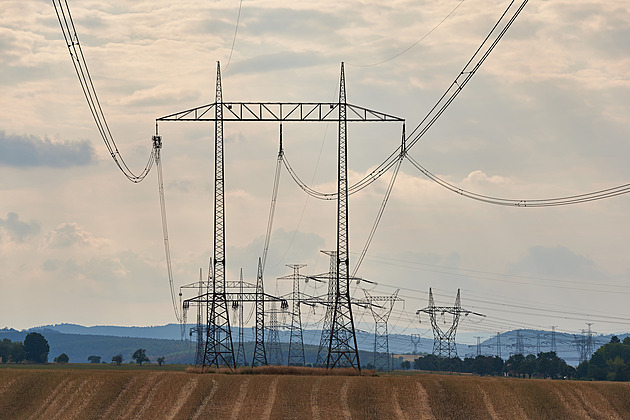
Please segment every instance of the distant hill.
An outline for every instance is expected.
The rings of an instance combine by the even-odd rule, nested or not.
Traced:
[[[169,324],[161,326],[135,327],[111,326],[93,326],[89,327],[73,324],[56,324],[32,328],[28,330],[19,331],[11,329],[0,330],[0,339],[8,338],[14,341],[22,341],[29,331],[40,331],[48,340],[51,346],[50,360],[64,352],[69,355],[71,362],[86,362],[89,355],[101,355],[104,361],[110,361],[113,355],[121,353],[128,362],[132,353],[140,347],[145,348],[151,360],[164,355],[167,363],[194,363],[195,337],[190,336],[191,323],[185,326],[182,341],[182,329],[179,324]],[[550,351],[552,331],[536,330],[520,330],[525,354],[536,353],[540,341],[540,351]],[[578,352],[574,341],[575,335],[557,332],[555,337],[558,356],[562,358],[569,364],[574,366],[578,365]],[[414,349],[409,335],[399,334],[389,334],[389,351],[394,354],[411,353]],[[321,330],[304,330],[303,334],[307,363],[313,363],[309,360],[315,357],[321,338]],[[501,356],[505,359],[516,352],[517,330],[500,333]],[[374,344],[374,334],[366,331],[357,331],[357,341],[359,348],[367,356],[361,356],[361,360],[369,360]],[[481,342],[481,354],[486,355],[496,355],[497,336]],[[418,354],[432,353],[434,339],[421,337],[416,348]],[[458,343],[457,350],[460,357],[475,357],[477,353],[477,346]],[[252,328],[244,328],[243,334],[246,345],[246,354],[251,354],[250,348],[254,339]],[[595,349],[609,342],[612,335],[599,335],[592,338]],[[288,330],[280,330],[279,335],[286,357],[290,335]],[[234,340],[238,335],[238,328],[232,328]],[[616,334],[621,340],[630,334]]]
[[[140,348],[147,349],[147,356],[154,362],[159,357],[165,357],[167,363],[194,363],[194,346],[189,342],[179,340],[159,339],[135,337],[122,337],[98,335],[76,334],[68,334],[44,328],[35,329],[44,336],[50,345],[49,361],[53,361],[55,357],[63,353],[67,354],[73,363],[87,363],[90,355],[102,356],[102,361],[111,362],[113,355],[122,354],[124,362],[129,362],[134,351]],[[0,339],[7,338],[12,341],[23,341],[29,331],[0,330]]]

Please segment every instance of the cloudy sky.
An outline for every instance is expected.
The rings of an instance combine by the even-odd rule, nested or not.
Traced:
[[[238,30],[239,1],[173,1],[72,0],[68,1],[99,98],[118,147],[129,166],[139,173],[149,155],[156,117],[213,102],[217,60],[222,64],[224,101],[336,102],[341,61],[345,63],[348,102],[405,118],[408,132],[415,127],[461,70],[508,4],[505,0],[433,1],[242,1]],[[139,184],[130,183],[113,163],[98,133],[82,93],[50,0],[1,0],[0,27],[0,327],[22,328],[64,322],[91,325],[156,325],[175,322],[165,264],[156,171]],[[451,306],[460,287],[463,307],[487,315],[485,319],[466,317],[459,331],[483,336],[518,328],[544,328],[577,333],[590,322],[598,333],[630,331],[629,195],[578,205],[538,209],[501,207],[474,201],[446,191],[404,161],[380,225],[358,275],[377,283],[353,285],[354,294],[390,295],[398,288],[405,302],[396,305],[391,317],[394,332],[430,334],[426,317],[419,324],[414,311],[426,306],[430,286],[438,304]],[[521,199],[549,198],[595,191],[629,182],[630,82],[630,7],[625,1],[531,0],[501,43],[444,115],[410,152],[414,159],[442,178],[465,189],[492,196]],[[175,286],[195,282],[202,266],[205,277],[212,244],[213,124],[209,123],[161,123],[163,166]],[[225,123],[227,277],[237,279],[241,267],[246,280],[253,282],[266,228],[278,148],[278,124]],[[290,284],[275,279],[290,272],[285,264],[304,263],[304,275],[328,271],[328,258],[319,251],[335,249],[335,202],[309,199],[283,171],[265,279],[267,291],[289,292]],[[336,180],[336,124],[284,124],[284,144],[287,157],[302,178],[322,192],[334,192]],[[401,143],[400,124],[351,125],[349,129],[349,177],[356,182],[381,162]],[[350,198],[350,247],[353,267],[365,243],[392,175],[388,174]],[[357,311],[358,328],[370,330],[371,314]],[[316,327],[323,311],[305,314],[307,326]],[[308,283],[306,293],[324,293],[326,286]]]

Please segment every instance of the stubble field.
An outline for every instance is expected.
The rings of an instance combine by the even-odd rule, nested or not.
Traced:
[[[122,419],[322,419],[587,419],[630,419],[630,383],[619,383],[514,379],[422,374],[399,376],[319,376],[198,374],[172,371],[59,369],[0,369],[0,419],[83,419],[99,418]]]

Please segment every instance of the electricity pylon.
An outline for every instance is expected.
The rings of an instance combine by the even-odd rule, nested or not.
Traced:
[[[335,293],[335,298],[333,304],[333,313],[327,362],[327,368],[342,367],[352,367],[359,371],[361,370],[353,316],[350,292],[349,251],[348,200],[347,157],[347,110],[344,65],[342,62],[339,93],[338,136],[338,168],[337,223],[337,263]]]
[[[244,304],[243,297],[244,293],[243,288],[244,284],[243,279],[243,273],[241,268],[240,273],[239,290],[240,300],[233,302],[233,308],[235,308],[237,312],[238,318],[238,343],[236,355],[236,366],[246,366],[246,357],[244,347]]]
[[[272,365],[283,365],[283,358],[281,345],[279,337],[279,329],[280,325],[277,316],[281,311],[276,308],[275,302],[271,302],[271,308],[268,310],[269,318],[268,336],[266,346],[267,352],[269,353],[268,362]]]
[[[418,346],[420,343],[421,339],[421,335],[419,334],[411,334],[411,342],[414,348],[413,353],[414,355],[417,354],[417,350]]]
[[[454,307],[438,306],[435,305],[431,287],[429,293],[429,306],[419,310],[415,314],[425,313],[429,316],[433,331],[434,337],[433,355],[437,356],[439,366],[436,367],[442,370],[445,366],[444,359],[449,360],[458,357],[456,343],[456,332],[461,316],[475,315],[485,317],[485,315],[461,308],[460,290],[458,289]],[[442,316],[449,313],[452,317],[452,321],[446,331],[442,330],[438,322],[438,317]],[[446,323],[446,318],[443,322]]]
[[[328,291],[326,301],[326,310],[322,326],[322,333],[318,350],[316,362],[317,367],[326,365],[328,347],[330,340],[330,336],[334,305],[336,286],[337,255],[336,251],[321,251],[330,256],[330,267],[328,275]]]
[[[501,342],[500,338],[501,338],[500,332],[497,332],[496,337],[496,357],[501,358]]]
[[[377,111],[346,103],[344,66],[342,62],[338,102],[223,102],[219,62],[217,64],[216,99],[213,103],[170,114],[156,119],[156,124],[161,121],[215,121],[215,181],[214,218],[214,252],[211,289],[208,293],[207,328],[204,365],[223,365],[234,366],[234,354],[230,331],[230,323],[224,284],[226,266],[225,251],[224,162],[223,155],[223,121],[242,122],[288,121],[311,122],[337,122],[339,130],[338,154],[337,223],[337,266],[335,282],[335,290],[326,363],[326,367],[351,366],[360,371],[360,366],[349,289],[348,204],[347,157],[347,122],[385,122],[404,123],[404,119]]]
[[[300,275],[299,270],[307,265],[303,264],[286,265],[293,270],[293,275],[281,277],[279,279],[291,279],[293,287],[291,298],[292,304],[289,347],[288,352],[288,366],[305,366],[305,361],[303,335],[301,320],[301,312],[300,305],[301,297],[299,285],[300,280],[306,277]]]
[[[555,330],[556,326],[551,326],[552,330],[551,336],[551,340],[550,351],[552,352],[556,352],[557,354],[556,336],[556,332]]]
[[[255,340],[255,344],[253,354],[252,366],[267,365],[267,361],[265,345],[264,328],[264,306],[265,302],[264,295],[264,289],[262,267],[261,259],[259,257],[255,299],[255,326],[254,330]]]
[[[391,371],[391,362],[388,343],[388,320],[395,303],[404,300],[398,297],[399,290],[397,290],[390,296],[372,296],[364,289],[365,300],[368,304],[374,318],[375,324],[374,355],[374,366],[377,371]],[[382,305],[377,304],[382,303]]]

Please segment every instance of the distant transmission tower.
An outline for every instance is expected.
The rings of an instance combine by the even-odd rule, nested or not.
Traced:
[[[515,354],[519,354],[523,355],[525,354],[523,338],[521,334],[521,330],[520,329],[516,331],[516,339],[515,350]]]
[[[587,323],[588,326],[586,343],[585,350],[586,359],[589,360],[594,352],[593,332],[591,329],[591,325],[592,327],[593,323]]]
[[[241,268],[240,272],[239,291],[239,299],[233,302],[233,306],[235,306],[237,311],[238,319],[238,342],[236,360],[236,366],[246,366],[246,357],[244,347],[244,304],[243,297],[244,293],[243,288],[244,284],[243,279],[243,273]]]
[[[550,351],[553,352],[557,353],[556,336],[556,332],[555,330],[556,326],[551,326],[552,330],[551,337],[551,342]]]
[[[500,332],[497,332],[496,337],[496,357],[501,358],[502,358],[501,353],[501,337]]]
[[[269,317],[269,322],[267,348],[269,355],[269,364],[274,365],[284,365],[281,345],[279,337],[279,324],[277,316],[280,311],[276,307],[276,303],[272,301],[270,310],[268,311]]]
[[[203,362],[204,350],[204,329],[205,331],[204,324],[203,313],[204,307],[202,302],[199,302],[197,308],[197,321],[195,329],[196,337],[196,341],[195,366],[201,366]],[[202,274],[202,270],[200,267],[199,275],[198,292],[199,297],[204,293],[203,286]]]
[[[414,355],[417,354],[418,345],[420,344],[421,339],[421,335],[419,334],[411,334],[411,342],[414,348],[413,353]]]
[[[316,366],[325,366],[327,362],[327,356],[331,333],[332,321],[334,309],[334,303],[336,290],[337,266],[337,251],[321,251],[330,257],[330,266],[328,280],[328,288],[326,310],[324,317],[322,328],[322,333],[318,350],[316,362]]]
[[[475,337],[477,341],[476,350],[476,356],[478,357],[482,355],[481,344],[481,338],[483,337],[477,336],[476,337]]]
[[[439,369],[443,369],[445,367],[444,359],[450,359],[458,357],[455,338],[456,338],[456,332],[460,319],[462,315],[467,316],[471,314],[484,317],[484,315],[461,308],[460,290],[458,289],[454,307],[437,306],[435,305],[431,287],[429,290],[429,306],[425,308],[418,310],[416,314],[424,313],[428,314],[431,322],[434,336],[433,354],[438,357]],[[446,331],[442,330],[437,319],[445,314],[450,314],[452,317],[452,321],[449,327]]]
[[[374,318],[375,324],[374,357],[374,366],[377,371],[391,371],[391,361],[388,342],[388,320],[394,306],[397,301],[403,300],[397,296],[400,290],[396,290],[391,296],[372,296],[364,289],[365,300],[368,304]],[[381,303],[384,305],[379,305]]]
[[[303,334],[301,318],[300,302],[301,298],[299,285],[299,281],[305,277],[299,274],[299,269],[307,266],[304,264],[295,264],[286,266],[293,269],[293,275],[279,278],[292,280],[293,287],[292,296],[292,306],[290,332],[290,339],[288,353],[288,366],[305,366],[305,360]]]

